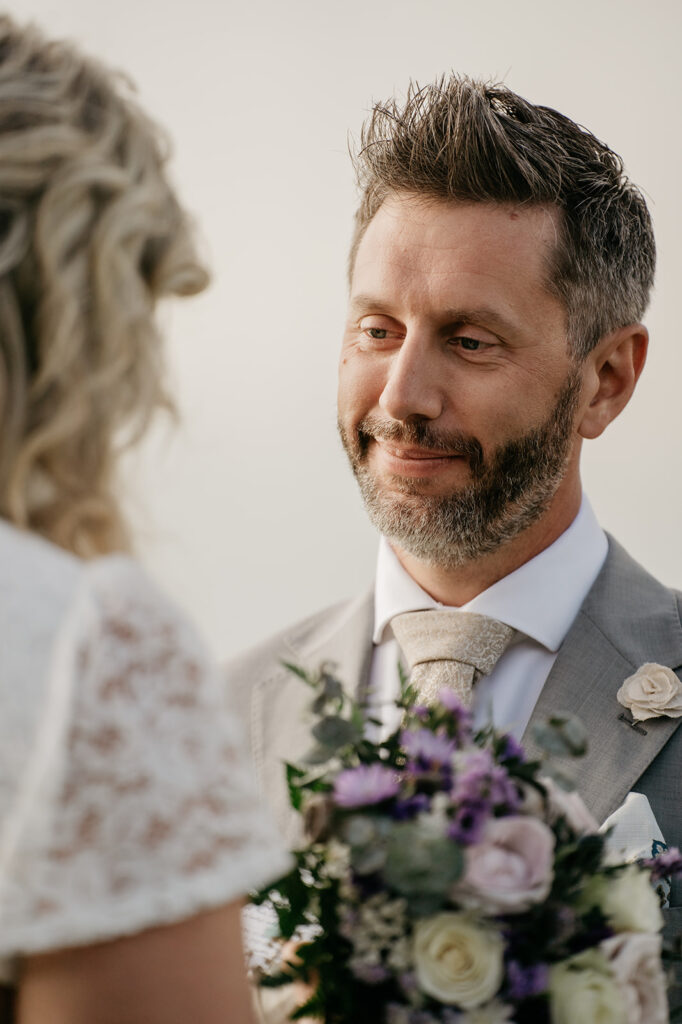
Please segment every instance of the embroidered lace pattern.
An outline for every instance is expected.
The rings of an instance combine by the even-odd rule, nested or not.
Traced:
[[[288,862],[270,823],[257,802],[234,716],[230,714],[224,681],[210,663],[193,628],[128,558],[107,558],[86,568],[87,607],[74,653],[75,683],[71,692],[71,711],[65,731],[52,807],[40,809],[44,828],[27,832],[25,849],[19,844],[0,905],[5,924],[0,930],[0,954],[33,951],[112,937],[186,917],[206,907],[228,902],[286,869]]]

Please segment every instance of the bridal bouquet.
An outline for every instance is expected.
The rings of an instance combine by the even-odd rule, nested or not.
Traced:
[[[304,982],[306,995],[289,1019],[318,1018],[330,1024],[593,1024],[659,1024],[668,1020],[660,931],[662,924],[659,894],[665,877],[682,869],[680,853],[671,850],[643,863],[617,863],[609,855],[606,839],[569,785],[559,762],[529,762],[516,740],[489,728],[474,734],[470,714],[448,690],[430,707],[418,706],[408,682],[403,678],[399,703],[405,714],[399,731],[377,743],[365,738],[366,718],[326,666],[314,675],[288,665],[311,687],[312,747],[303,764],[287,766],[291,804],[302,816],[305,834],[292,871],[253,898],[273,911],[280,953],[258,980],[266,988]],[[584,753],[584,733],[578,720],[560,715],[538,731],[537,742],[553,756]]]

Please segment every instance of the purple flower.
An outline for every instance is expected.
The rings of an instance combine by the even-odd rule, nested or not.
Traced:
[[[508,813],[516,811],[521,803],[521,796],[515,784],[503,767],[496,764],[489,750],[475,749],[470,751],[462,752],[458,757],[456,765],[456,775],[452,792],[453,802],[469,802],[484,799],[495,807],[502,808]]]
[[[517,760],[523,763],[527,760],[525,752],[520,743],[510,734],[506,734],[500,737],[502,745],[500,755],[500,760]]]
[[[438,767],[449,762],[456,746],[455,741],[444,735],[432,732],[428,729],[420,729],[416,730],[402,730],[400,742],[405,751],[410,758],[426,767]]]
[[[440,690],[438,696],[438,700],[441,706],[453,716],[455,722],[458,739],[460,743],[465,740],[470,739],[473,733],[473,717],[472,712],[461,703],[452,690],[446,687]]]
[[[504,807],[508,814],[518,810],[522,802],[522,797],[515,783],[501,766],[495,766],[490,774],[489,783],[489,797],[495,807]]]
[[[491,752],[487,749],[477,748],[477,747],[462,751],[457,755],[456,762],[457,772],[463,776],[479,777],[479,778],[487,776],[495,765]]]
[[[351,962],[350,967],[354,976],[367,984],[379,984],[385,981],[389,976],[389,971],[383,965],[379,964],[355,963]]]
[[[654,857],[646,859],[642,861],[644,867],[650,869],[652,881],[656,882],[665,879],[669,879],[682,874],[682,855],[677,847],[672,847],[663,851]]]
[[[400,974],[398,978],[398,982],[401,989],[404,994],[409,997],[418,990],[417,974],[413,971],[405,971]]]
[[[448,837],[459,843],[466,845],[474,844],[480,841],[486,823],[491,813],[491,807],[489,802],[483,799],[474,799],[462,801],[457,808],[448,829]]]
[[[517,961],[511,960],[507,965],[508,990],[510,998],[514,1000],[522,1000],[540,994],[546,990],[549,978],[549,973],[547,965],[543,963],[536,964],[524,967]]]
[[[450,712],[458,718],[462,718],[466,716],[470,716],[470,712],[456,695],[453,690],[448,687],[443,687],[439,692],[437,697],[438,701],[446,710]]]
[[[406,799],[396,801],[393,810],[393,817],[398,820],[411,820],[419,814],[429,810],[431,801],[428,795],[423,793],[418,793]]]
[[[339,806],[349,808],[375,804],[394,796],[399,791],[399,782],[393,769],[377,763],[369,765],[362,765],[340,772],[334,783],[334,801]]]

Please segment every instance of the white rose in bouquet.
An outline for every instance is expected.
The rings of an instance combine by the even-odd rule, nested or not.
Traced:
[[[622,933],[602,942],[600,947],[607,959],[621,991],[626,1009],[626,1024],[665,1024],[668,1020],[668,1007],[665,978],[661,962],[661,936],[657,934],[637,933]]]
[[[584,907],[595,906],[600,908],[616,932],[659,932],[663,926],[663,918],[658,895],[652,887],[649,875],[641,870],[637,864],[631,864],[611,877],[598,876],[591,879],[585,887],[581,900]]]
[[[556,965],[551,969],[549,986],[552,1024],[611,1024],[622,1024],[626,1021],[624,1001],[604,955],[598,951],[588,950]]]
[[[470,904],[490,913],[520,913],[546,898],[551,888],[553,877],[554,834],[543,822],[529,816],[509,816],[490,820],[487,824],[481,841],[468,847],[466,854],[466,868],[463,878],[452,888],[451,895],[453,900]]]
[[[460,1015],[457,1019],[457,1024],[514,1024],[513,1019],[513,1008],[495,1000],[482,1006]]]
[[[466,914],[443,912],[417,922],[414,931],[414,961],[419,987],[426,993],[446,1004],[454,1004],[465,1009],[475,1008],[491,999],[500,988],[504,971],[503,963],[504,943],[498,931],[479,923]]]

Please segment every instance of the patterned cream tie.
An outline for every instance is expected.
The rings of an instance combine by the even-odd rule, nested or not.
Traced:
[[[474,685],[481,677],[489,674],[511,641],[516,630],[494,619],[483,615],[455,610],[433,610],[403,613],[394,617],[391,622],[395,636],[408,662],[411,672],[411,684],[417,688],[420,702],[428,705],[434,702],[440,690],[445,687],[451,689],[467,707],[471,707]]]

